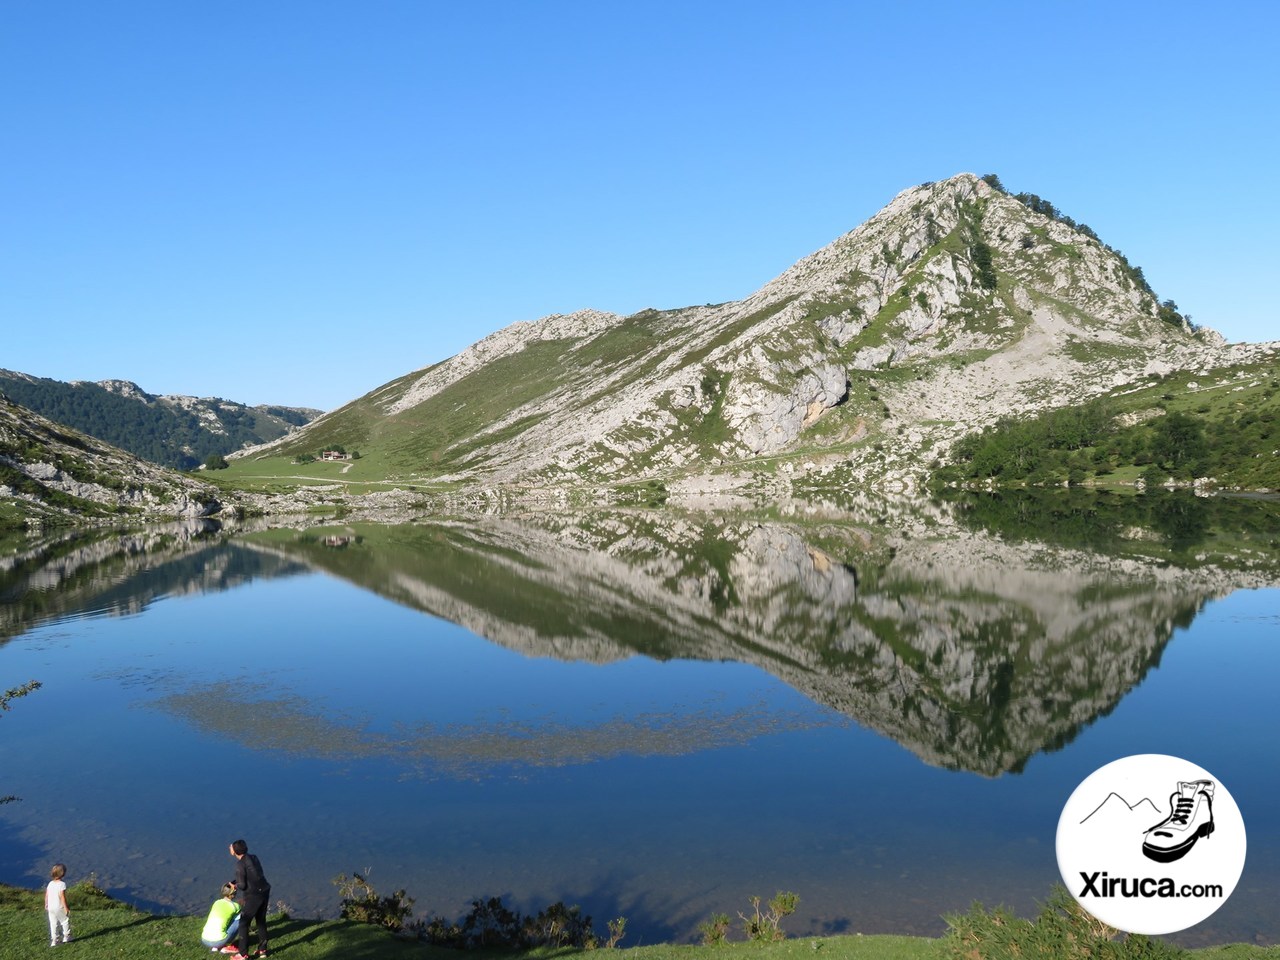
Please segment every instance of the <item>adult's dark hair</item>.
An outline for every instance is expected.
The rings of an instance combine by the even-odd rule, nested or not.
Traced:
[[[248,851],[247,843],[242,839],[237,839],[230,845],[234,853],[239,856],[245,855]]]

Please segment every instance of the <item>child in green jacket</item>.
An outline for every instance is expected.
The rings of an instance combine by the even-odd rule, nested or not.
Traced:
[[[240,917],[240,905],[233,900],[236,890],[234,883],[227,882],[221,887],[221,898],[213,904],[201,935],[202,943],[214,952],[222,951],[228,953],[238,952],[236,947],[229,945],[238,932]]]

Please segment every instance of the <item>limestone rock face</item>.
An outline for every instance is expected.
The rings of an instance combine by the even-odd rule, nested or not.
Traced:
[[[395,380],[275,445],[282,453],[316,447],[314,436],[334,435],[366,452],[382,444],[381,457],[408,476],[498,484],[550,484],[644,478],[830,447],[821,469],[839,460],[857,482],[894,475],[905,488],[918,481],[919,465],[942,455],[957,436],[1005,417],[1078,402],[1165,371],[1213,369],[1237,362],[1255,347],[1228,346],[1213,334],[1162,321],[1155,295],[1128,263],[1090,234],[1039,214],[970,173],[905,190],[870,220],[797,263],[742,301],[620,315],[590,310],[518,323],[491,335],[451,359]],[[370,424],[371,407],[384,419]]]
[[[107,379],[109,380],[97,381],[98,385],[110,392],[117,394],[123,397],[141,400],[148,403],[156,401],[157,397],[145,391],[137,384],[131,381],[116,379]]]
[[[814,422],[825,411],[842,402],[847,395],[847,376],[843,367],[828,363],[803,366],[799,369],[752,366],[753,372],[762,372],[767,379],[734,378],[725,398],[724,419],[741,444],[754,454],[769,453],[786,448],[797,439],[803,428]]]
[[[849,363],[850,370],[871,370],[887,366],[898,353],[898,348],[890,343],[880,346],[863,348],[853,355]]]
[[[51,422],[0,397],[0,464],[9,480],[0,487],[0,496],[20,501],[25,512],[36,525],[46,518],[73,516],[88,523],[95,517],[119,523],[131,518],[147,520],[206,517],[222,508],[215,488],[140,459],[87,436]]]

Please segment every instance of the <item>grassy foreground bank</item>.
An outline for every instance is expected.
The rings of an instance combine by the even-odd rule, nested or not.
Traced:
[[[733,942],[712,946],[663,944],[595,950],[541,948],[529,951],[458,951],[404,939],[378,927],[344,920],[321,921],[271,916],[271,956],[297,960],[462,960],[501,957],[507,960],[548,960],[588,953],[620,960],[747,960],[941,960],[947,958],[978,960],[1016,955],[1001,951],[987,952],[966,948],[952,940],[888,935],[790,938],[779,942]],[[73,941],[49,953],[47,920],[43,908],[42,891],[0,885],[0,960],[52,957],[62,960],[128,957],[132,960],[170,960],[213,956],[198,941],[204,917],[151,915],[114,900],[92,886],[81,884],[69,889]],[[1280,958],[1280,948],[1235,944],[1189,951],[1186,956],[1206,960],[1255,960]],[[1105,956],[1088,951],[1064,953],[1064,957]]]

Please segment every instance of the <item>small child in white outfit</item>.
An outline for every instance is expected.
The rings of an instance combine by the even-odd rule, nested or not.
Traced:
[[[58,863],[51,868],[51,880],[46,889],[45,896],[45,907],[48,915],[51,947],[58,945],[60,931],[62,943],[67,943],[72,940],[68,907],[65,894],[66,886],[64,879],[66,871],[65,865]]]

